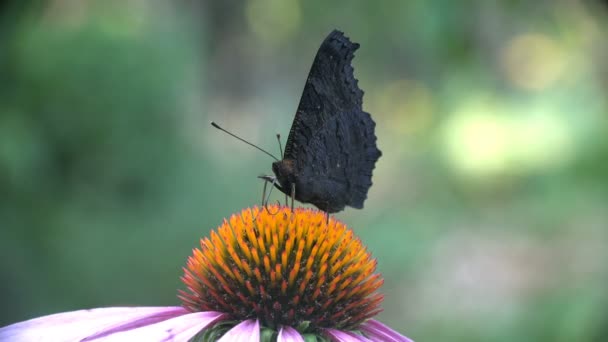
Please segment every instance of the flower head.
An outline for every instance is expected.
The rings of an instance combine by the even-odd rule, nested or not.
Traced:
[[[184,307],[191,311],[216,311],[229,313],[231,319],[237,321],[256,319],[264,326],[275,329],[282,326],[296,327],[303,332],[332,328],[350,330],[357,328],[360,324],[380,311],[379,305],[384,297],[375,291],[384,283],[379,274],[375,273],[376,262],[366,250],[359,239],[342,223],[333,219],[326,220],[325,214],[319,211],[297,208],[293,214],[289,208],[270,207],[266,210],[248,209],[224,222],[209,238],[201,239],[201,249],[195,249],[188,262],[183,279],[189,290],[181,292]]]
[[[292,211],[285,207],[272,206],[266,209],[253,208],[234,215],[206,238],[201,239],[200,248],[194,249],[184,269],[183,280],[187,288],[180,291],[183,308],[122,308],[87,310],[48,316],[16,324],[0,329],[0,338],[47,336],[51,333],[62,334],[56,327],[80,320],[78,331],[70,335],[70,340],[94,341],[107,340],[145,340],[256,341],[302,341],[307,340],[332,341],[412,341],[371,318],[379,312],[383,296],[377,292],[384,280],[375,272],[376,262],[353,232],[340,222],[319,211],[299,208]]]

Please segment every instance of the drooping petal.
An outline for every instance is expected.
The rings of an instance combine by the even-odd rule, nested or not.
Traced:
[[[50,315],[37,318],[13,324],[0,329],[0,341],[37,341],[41,340],[56,341],[76,341],[84,339],[90,336],[122,327],[126,330],[162,321],[188,313],[181,307],[116,307],[112,308],[103,308],[75,311]]]
[[[277,342],[304,342],[304,340],[302,336],[297,332],[297,330],[291,327],[287,326],[283,326],[279,331],[277,339]]]
[[[335,329],[325,329],[326,334],[334,341],[339,342],[365,342],[369,341],[368,339],[362,336],[347,332],[342,331]]]
[[[242,322],[231,329],[218,340],[218,342],[260,342],[260,328],[259,321],[251,319]]]
[[[375,341],[398,342],[414,342],[414,341],[402,335],[376,320],[371,319],[360,325],[359,329],[366,335]]]
[[[175,342],[187,342],[198,333],[210,325],[216,322],[226,315],[216,312],[197,312],[176,317],[154,324],[140,327],[135,329],[119,332],[115,332],[110,335],[104,335],[98,338],[97,337],[85,339],[84,341],[116,342],[123,341],[152,341]]]

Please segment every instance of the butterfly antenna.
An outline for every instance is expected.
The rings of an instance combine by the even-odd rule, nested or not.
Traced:
[[[256,145],[238,136],[224,129],[212,121],[211,124],[212,126],[237,139],[259,150],[268,155],[277,161],[279,161],[280,160],[270,153]]]
[[[284,158],[284,157],[281,141],[280,136],[281,135],[277,133],[277,138],[279,146],[280,152],[281,157]]]

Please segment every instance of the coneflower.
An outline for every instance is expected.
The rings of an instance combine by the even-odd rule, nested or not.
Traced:
[[[182,307],[146,307],[93,309],[50,315],[11,325],[0,329],[0,340],[16,341],[260,341],[412,341],[372,318],[379,312],[383,296],[377,291],[384,282],[380,274],[375,273],[376,263],[359,239],[342,223],[332,218],[327,221],[325,213],[315,210],[296,208],[293,213],[289,208],[272,206],[264,210],[257,208],[247,209],[227,220],[207,238],[201,239],[200,245],[189,258],[182,277],[186,288],[179,293],[182,303]]]

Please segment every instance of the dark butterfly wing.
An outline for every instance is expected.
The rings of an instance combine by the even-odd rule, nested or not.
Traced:
[[[313,134],[324,125],[332,117],[341,112],[354,112],[362,110],[362,103],[363,91],[358,87],[351,64],[355,51],[359,48],[359,44],[351,42],[341,31],[333,30],[321,45],[315,58],[307,79],[299,105],[286,143],[284,159],[296,159],[301,146],[306,146]]]
[[[346,204],[355,208],[362,208],[368,191],[372,184],[372,172],[378,159],[381,155],[381,151],[376,147],[376,137],[374,133],[375,124],[368,113],[361,111],[341,112],[329,118],[323,127],[312,136],[308,144],[301,149],[296,160],[299,187],[296,187],[296,192],[300,192],[311,203],[328,212],[336,212],[342,210]]]
[[[359,45],[351,42],[340,31],[333,31],[322,44],[313,62],[286,146],[284,158],[295,160],[297,180],[296,192],[302,200],[311,203],[328,212],[338,212],[346,205],[362,209],[368,190],[372,186],[371,178],[375,163],[382,154],[376,146],[375,124],[368,113],[362,111],[362,103],[363,91],[359,89],[350,64]]]

